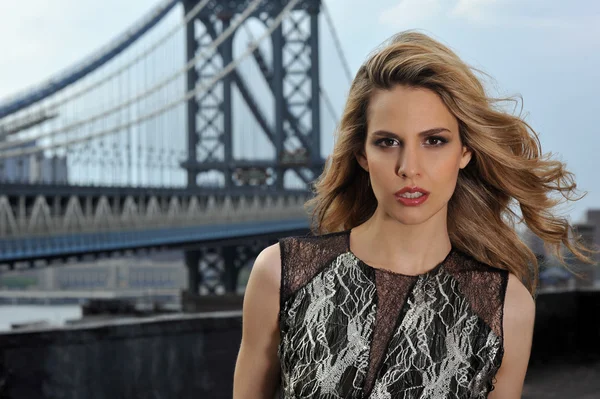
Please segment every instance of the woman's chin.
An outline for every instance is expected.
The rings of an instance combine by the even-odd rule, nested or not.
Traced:
[[[408,207],[402,207],[398,210],[397,203],[392,212],[388,213],[392,218],[396,220],[400,223],[406,225],[418,225],[426,222],[433,218],[434,216],[439,214],[443,209],[436,210],[431,207],[426,206]]]

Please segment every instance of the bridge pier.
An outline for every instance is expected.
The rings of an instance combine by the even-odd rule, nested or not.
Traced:
[[[240,261],[236,255],[236,251],[238,247],[234,246],[228,246],[223,248],[223,252],[224,268],[222,276],[222,284],[224,288],[226,293],[230,293],[234,294],[237,293],[238,278],[240,269],[239,265]]]
[[[247,266],[251,267],[254,260],[263,248],[270,243],[262,240],[249,240],[245,242],[239,242],[234,245],[203,246],[192,250],[186,250],[184,254],[185,262],[188,272],[188,280],[187,293],[194,295],[212,295],[237,294],[239,276],[242,269]]]
[[[199,263],[201,255],[199,250],[188,250],[184,252],[185,264],[187,268],[188,272],[188,281],[187,290],[188,294],[197,295],[199,294],[199,284],[200,282]]]
[[[213,310],[236,309],[241,309],[243,296],[238,292],[239,280],[243,269],[251,266],[261,250],[275,241],[275,239],[265,239],[247,238],[235,242],[200,246],[195,249],[185,250],[185,263],[188,270],[188,287],[182,295],[182,307],[185,312],[193,312]]]

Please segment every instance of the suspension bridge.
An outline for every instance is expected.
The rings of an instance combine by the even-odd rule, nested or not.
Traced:
[[[191,292],[223,293],[235,290],[239,270],[250,262],[262,248],[279,236],[309,230],[304,202],[311,196],[313,180],[321,173],[351,75],[329,12],[323,0],[164,0],[113,40],[50,78],[16,94],[0,93],[0,198],[0,262],[6,270],[75,259],[159,248],[179,248],[184,250]],[[208,272],[218,278],[204,278]]]

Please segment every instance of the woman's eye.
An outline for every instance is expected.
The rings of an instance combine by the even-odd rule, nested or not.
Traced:
[[[426,140],[426,144],[430,146],[438,146],[442,145],[446,143],[446,140],[442,138],[435,137],[431,137]]]
[[[395,145],[397,140],[389,138],[383,138],[385,139],[381,139],[378,144],[383,146],[386,147],[390,147]]]

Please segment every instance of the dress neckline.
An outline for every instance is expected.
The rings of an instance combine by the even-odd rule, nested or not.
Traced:
[[[429,270],[421,273],[412,275],[399,272],[391,270],[384,268],[372,266],[366,263],[353,252],[350,246],[350,238],[352,229],[349,229],[344,232],[346,236],[346,250],[349,255],[359,264],[373,271],[379,271],[384,273],[407,278],[414,278],[425,277],[434,274],[442,268],[443,266],[454,252],[454,247],[452,246],[450,250],[443,260],[437,264]]]

